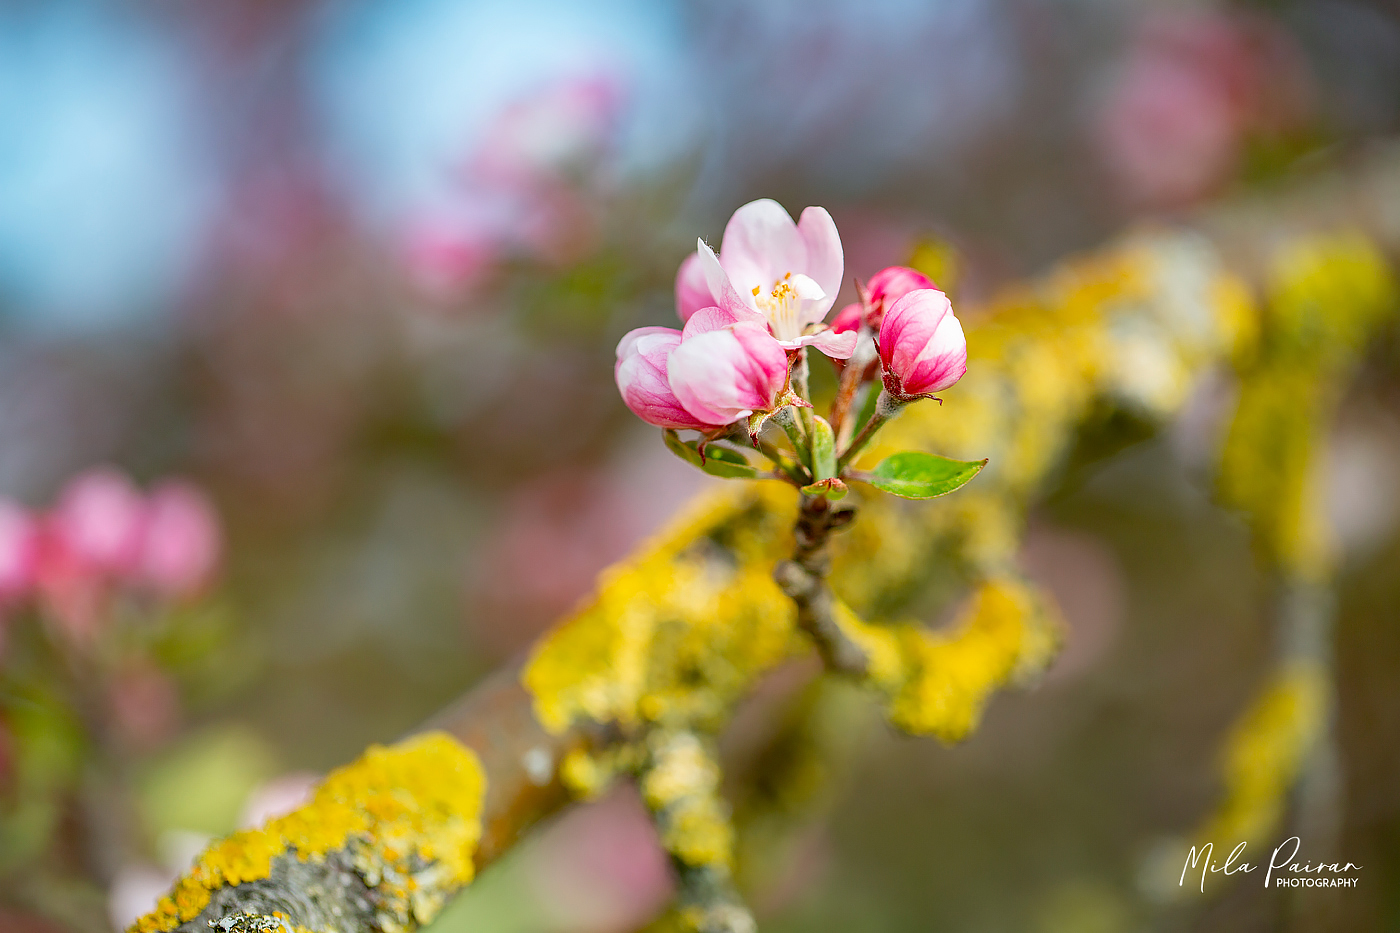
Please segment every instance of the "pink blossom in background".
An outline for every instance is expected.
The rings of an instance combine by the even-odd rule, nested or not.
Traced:
[[[123,866],[113,879],[107,893],[107,908],[108,916],[114,930],[121,931],[126,930],[142,916],[155,909],[160,898],[165,895],[180,873],[151,865],[138,863]]]
[[[727,224],[718,256],[701,240],[697,245],[699,260],[709,290],[719,306],[743,319],[763,323],[785,349],[811,345],[832,358],[847,359],[855,348],[855,334],[838,334],[823,325],[841,287],[844,262],[840,236],[829,213],[821,207],[807,207],[796,224],[778,202],[763,198],[738,208]]]
[[[239,819],[239,827],[245,829],[258,828],[270,820],[287,814],[310,802],[321,779],[320,775],[307,771],[296,771],[287,773],[258,785],[248,796]]]
[[[99,569],[73,549],[64,535],[55,533],[52,519],[43,524],[36,573],[36,590],[46,619],[70,645],[86,648],[92,644],[102,628],[107,615],[112,575]]]
[[[84,568],[103,573],[118,574],[130,572],[138,560],[141,535],[146,515],[142,495],[125,475],[111,468],[101,467],[86,471],[69,482],[49,520],[49,533],[53,540],[53,546],[63,551],[66,557]]]
[[[618,79],[597,73],[569,77],[546,85],[530,95],[507,105],[489,126],[484,143],[463,169],[466,175],[500,184],[528,184],[541,177],[554,177],[569,169],[595,161],[611,146],[626,96]]]
[[[26,510],[9,500],[0,498],[0,603],[22,597],[34,583],[38,554],[38,524]]]
[[[216,573],[222,553],[222,536],[217,513],[206,495],[193,484],[177,480],[168,480],[151,490],[146,509],[146,519],[141,539],[138,563],[139,576],[162,595],[171,598],[188,597],[204,589]]]
[[[908,293],[896,301],[882,319],[877,341],[884,372],[885,391],[896,398],[908,399],[936,393],[956,383],[966,372],[967,348],[963,331],[946,296],[936,289],[921,289]]]
[[[490,231],[479,231],[466,224],[455,224],[435,218],[424,218],[411,227],[405,237],[404,262],[420,287],[437,297],[445,297],[454,292],[475,288],[486,279],[498,260],[499,250]]]
[[[625,94],[617,79],[589,73],[552,82],[506,105],[484,129],[481,143],[463,158],[455,171],[451,193],[405,225],[403,253],[407,269],[417,285],[438,298],[469,292],[483,284],[497,264],[516,256],[558,265],[574,262],[586,255],[597,239],[599,221],[590,186],[615,137]]]
[[[761,323],[744,321],[686,337],[669,357],[669,382],[676,396],[688,412],[705,423],[728,424],[756,412],[774,410],[787,379],[788,363],[786,351]]]
[[[581,933],[619,933],[640,928],[662,911],[672,895],[673,883],[667,858],[635,787],[624,783],[600,800],[571,809],[543,832],[531,852],[527,869],[530,882],[558,928]]]
[[[1307,79],[1301,56],[1277,27],[1261,18],[1206,12],[1151,14],[1142,23],[1115,84],[1097,115],[1094,142],[1129,202],[1150,207],[1174,207],[1200,199],[1227,182],[1235,170],[1249,132],[1276,132],[1298,123],[1307,107]]]

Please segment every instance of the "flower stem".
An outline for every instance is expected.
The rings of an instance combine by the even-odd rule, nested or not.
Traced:
[[[792,388],[803,400],[810,401],[809,378],[809,370],[807,350],[805,346],[797,351],[797,358],[792,374]],[[805,436],[811,438],[813,429],[812,409],[804,407],[799,409],[799,416]],[[810,467],[810,457],[804,457]]]
[[[903,408],[905,403],[891,397],[887,392],[882,390],[875,411],[857,436],[840,456],[838,463],[838,475],[840,475],[855,457],[873,437],[880,428]]]
[[[786,457],[776,447],[765,441],[760,440],[757,449],[778,468],[785,477],[799,486],[806,485],[808,480],[804,474],[800,465]]]
[[[847,419],[856,394],[864,379],[868,365],[873,355],[869,351],[874,349],[874,345],[866,327],[862,326],[856,349],[842,369],[837,393],[832,405],[830,420],[834,432],[839,439],[845,431]]]
[[[779,425],[785,433],[793,446],[799,463],[806,471],[810,472],[810,452],[805,433],[798,423],[797,417],[793,413],[792,406],[785,406],[774,413],[771,420]]]

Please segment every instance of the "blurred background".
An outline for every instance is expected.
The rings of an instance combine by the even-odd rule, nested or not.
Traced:
[[[1400,130],[1400,8],[1388,0],[1284,0],[1231,4],[1062,0],[201,0],[2,0],[0,33],[0,928],[27,933],[118,929],[146,909],[209,838],[295,806],[317,774],[404,732],[518,652],[589,590],[592,578],[708,480],[671,456],[620,403],[610,375],[616,339],[631,326],[673,322],[672,276],[699,234],[715,245],[731,211],[756,196],[831,209],[844,239],[848,279],[929,251],[958,255],[957,301],[970,304],[1143,221],[1180,218],[1222,199],[1278,189]],[[1059,598],[1072,631],[1068,651],[1039,692],[996,698],[981,732],[960,748],[896,738],[872,719],[834,794],[752,895],[764,930],[962,931],[1285,930],[1279,899],[1246,885],[1205,908],[1163,920],[1135,873],[1157,839],[1189,829],[1216,799],[1216,749],[1270,659],[1268,587],[1244,529],[1179,462],[1189,427],[1079,458],[1034,517],[1024,561]],[[1367,873],[1332,916],[1338,930],[1400,930],[1400,534],[1400,385],[1394,353],[1368,365],[1368,390],[1348,424],[1336,508],[1346,532],[1337,644],[1348,805],[1343,848]],[[666,904],[668,872],[635,799],[625,791],[558,820],[472,888],[433,929],[603,933],[641,928]]]

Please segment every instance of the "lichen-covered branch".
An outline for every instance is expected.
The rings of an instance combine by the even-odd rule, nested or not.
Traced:
[[[847,636],[834,617],[834,597],[827,583],[830,566],[829,543],[831,533],[850,523],[856,513],[854,508],[835,506],[826,497],[803,495],[794,529],[795,547],[793,557],[778,564],[774,572],[775,580],[796,607],[796,620],[799,627],[811,637],[827,670],[859,678],[867,673],[869,661],[863,648]]]
[[[881,432],[858,459],[871,464],[894,450],[914,449],[991,462],[970,485],[933,505],[873,497],[859,501],[860,519],[833,537],[843,511],[822,512],[781,483],[734,484],[693,504],[672,526],[601,576],[593,600],[546,635],[519,669],[505,670],[415,738],[379,749],[329,776],[311,805],[262,829],[217,842],[138,931],[207,931],[207,922],[244,912],[312,931],[408,930],[430,921],[442,904],[546,812],[602,792],[614,779],[638,779],[679,869],[683,902],[675,921],[687,929],[746,929],[728,867],[733,837],[710,749],[737,704],[773,669],[818,647],[829,667],[865,685],[895,727],[955,742],[973,730],[994,690],[1032,679],[1052,658],[1059,634],[1052,605],[1016,568],[1025,510],[1051,482],[1084,423],[1109,406],[1161,422],[1181,407],[1201,373],[1237,364],[1244,375],[1234,448],[1227,444],[1222,472],[1225,501],[1250,513],[1268,557],[1306,580],[1326,581],[1308,511],[1275,508],[1307,496],[1309,469],[1259,470],[1260,461],[1313,462],[1268,413],[1299,403],[1329,405],[1349,369],[1344,363],[1313,370],[1321,402],[1294,384],[1287,362],[1265,364],[1296,321],[1305,328],[1333,320],[1342,345],[1360,348],[1394,300],[1382,252],[1400,245],[1400,225],[1379,211],[1383,189],[1400,185],[1400,158],[1391,155],[1352,175],[1347,229],[1338,237],[1335,217],[1316,217],[1309,202],[1274,204],[1269,245],[1252,242],[1225,218],[1204,224],[1218,239],[1186,230],[1135,235],[966,314],[969,372],[943,406],[914,406]],[[1325,664],[1300,680],[1268,686],[1234,746],[1279,749],[1274,756],[1242,751],[1232,786],[1274,795],[1297,776],[1295,741],[1270,745],[1278,736],[1314,735],[1326,726],[1309,697],[1327,694]],[[961,600],[954,624],[937,632],[922,624],[928,604]],[[1286,267],[1306,273],[1300,280],[1269,272],[1277,243],[1294,250]],[[1255,285],[1272,280],[1271,302],[1257,303]],[[1274,776],[1256,781],[1254,766]]]

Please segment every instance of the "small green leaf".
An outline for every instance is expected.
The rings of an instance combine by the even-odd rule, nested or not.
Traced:
[[[674,430],[664,430],[665,445],[679,457],[707,473],[722,478],[738,478],[751,479],[760,477],[760,471],[750,463],[742,454],[737,451],[711,443],[706,446],[703,464],[695,441],[682,441]]]
[[[903,498],[918,499],[929,499],[950,493],[965,484],[981,471],[987,461],[961,461],[917,451],[905,451],[893,455],[882,461],[869,476],[869,482],[882,490]]]
[[[821,495],[832,501],[837,501],[847,496],[848,488],[842,480],[832,477],[802,487],[802,492],[811,496]]]
[[[835,477],[837,464],[834,433],[829,423],[818,415],[812,415],[811,463],[814,476],[817,481]]]

